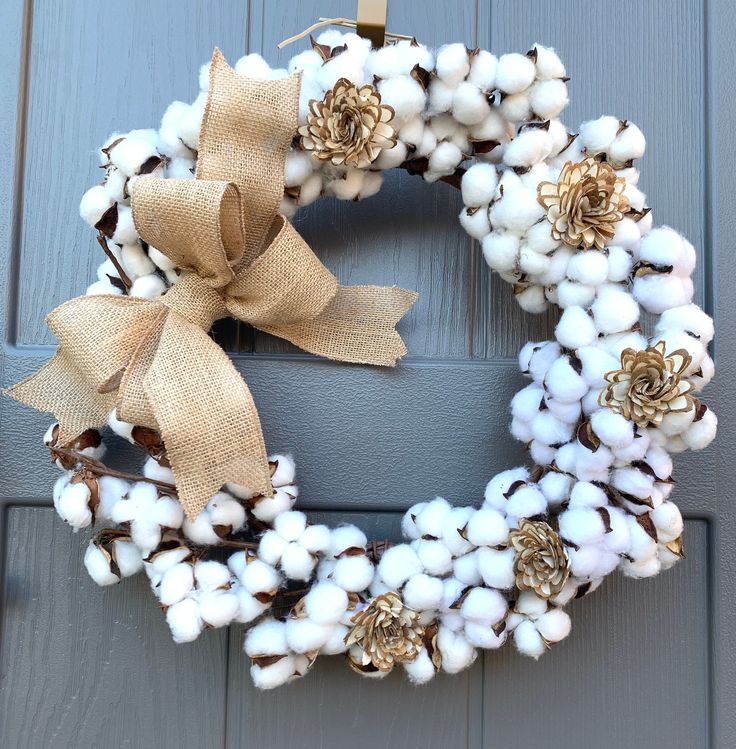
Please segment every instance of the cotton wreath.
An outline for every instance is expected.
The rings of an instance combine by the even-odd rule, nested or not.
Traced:
[[[508,469],[490,479],[480,507],[454,506],[442,497],[416,503],[403,515],[403,543],[371,542],[357,526],[312,524],[294,505],[298,496],[293,459],[282,454],[270,457],[273,496],[257,495],[241,486],[224,485],[195,519],[185,518],[161,435],[109,415],[111,431],[148,451],[142,477],[111,470],[102,463],[105,447],[100,433],[91,429],[71,444],[60,444],[54,425],[44,439],[62,473],[54,488],[54,508],[74,530],[103,525],[88,545],[83,562],[93,580],[105,586],[144,571],[177,643],[193,641],[205,630],[238,622],[248,625],[244,646],[256,686],[270,689],[305,675],[319,655],[344,654],[351,668],[366,676],[383,677],[400,664],[414,684],[470,667],[481,649],[497,649],[510,639],[521,653],[536,658],[571,632],[567,603],[592,591],[615,569],[635,578],[652,577],[682,557],[683,518],[672,500],[672,454],[705,448],[715,436],[716,418],[698,396],[715,372],[707,347],[713,337],[713,321],[692,302],[696,250],[671,227],[654,227],[634,162],[644,155],[645,138],[635,124],[609,116],[583,123],[573,135],[558,119],[568,100],[566,71],[554,50],[536,44],[529,53],[501,55],[452,43],[433,51],[411,39],[374,49],[355,33],[324,31],[284,69],[274,69],[257,53],[239,59],[234,70],[243,77],[276,80],[300,71],[299,126],[286,160],[281,214],[289,216],[323,195],[358,201],[378,192],[386,169],[398,168],[461,188],[464,206],[459,223],[481,245],[485,261],[509,283],[522,309],[537,313],[554,304],[563,310],[552,340],[525,344],[518,360],[530,383],[512,398],[511,433],[528,447],[533,465]],[[193,103],[173,102],[164,113],[160,128],[112,134],[100,149],[105,181],[87,191],[80,204],[81,217],[95,229],[108,256],[86,293],[158,298],[180,279],[175,263],[137,235],[129,201],[133,183],[148,173],[175,179],[193,177],[209,79],[206,65],[200,74],[200,93]]]

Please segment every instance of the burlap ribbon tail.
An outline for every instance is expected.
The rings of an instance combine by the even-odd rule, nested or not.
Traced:
[[[11,396],[34,408],[53,413],[60,423],[60,442],[70,442],[87,429],[104,426],[113,408],[121,420],[160,431],[176,479],[177,491],[188,518],[196,517],[213,495],[227,482],[244,486],[259,494],[271,495],[270,472],[259,418],[250,391],[226,355],[207,333],[215,319],[232,316],[320,356],[347,362],[392,366],[407,351],[394,326],[416,300],[416,294],[396,287],[342,287],[278,210],[283,193],[284,160],[296,129],[300,78],[296,76],[276,81],[259,81],[238,76],[215,49],[210,70],[209,93],[200,136],[196,180],[138,178],[132,190],[133,219],[140,238],[166,254],[182,270],[182,277],[163,297],[153,300],[111,295],[78,297],[63,304],[48,315],[48,325],[59,341],[58,352],[46,366],[8,391]]]

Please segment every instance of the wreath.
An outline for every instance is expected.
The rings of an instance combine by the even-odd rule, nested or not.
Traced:
[[[692,302],[695,250],[675,229],[654,226],[634,162],[644,154],[644,137],[635,124],[609,116],[584,123],[571,135],[558,118],[568,100],[565,68],[553,50],[537,44],[526,54],[501,55],[450,43],[434,52],[414,39],[397,38],[377,49],[358,34],[327,29],[280,70],[251,53],[230,67],[218,51],[200,73],[201,92],[192,104],[173,102],[158,128],[112,135],[100,150],[106,179],[83,195],[80,211],[107,255],[86,295],[65,303],[48,317],[61,346],[51,363],[9,391],[14,398],[57,417],[44,440],[62,474],[54,488],[54,507],[73,530],[102,525],[85,550],[84,565],[95,582],[105,586],[144,571],[176,642],[193,641],[205,630],[244,622],[253,682],[265,689],[305,675],[320,654],[344,654],[355,672],[380,678],[400,664],[415,684],[470,667],[480,649],[496,649],[510,639],[521,653],[537,658],[571,631],[566,604],[595,590],[614,569],[636,578],[653,576],[683,557],[683,518],[672,500],[672,454],[705,447],[715,436],[717,418],[696,396],[713,376],[711,319]],[[481,507],[454,506],[442,498],[417,503],[402,518],[404,542],[370,541],[357,526],[313,524],[298,510],[294,460],[284,454],[267,457],[257,413],[246,384],[207,332],[214,320],[230,315],[331,359],[392,367],[406,350],[394,326],[415,300],[414,293],[394,288],[340,286],[287,220],[321,195],[359,201],[379,191],[384,171],[394,167],[462,189],[461,224],[529,313],[554,305],[562,310],[553,340],[526,344],[518,355],[521,369],[532,381],[512,398],[511,434],[528,446],[533,465],[506,470],[489,480]],[[104,427],[147,451],[141,475],[126,474],[104,465]]]

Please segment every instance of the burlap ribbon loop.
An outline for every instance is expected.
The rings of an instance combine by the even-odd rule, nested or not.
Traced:
[[[271,494],[270,473],[259,418],[248,388],[226,355],[206,333],[218,318],[230,315],[287,340],[307,351],[340,361],[392,366],[407,351],[394,326],[416,300],[416,293],[393,287],[342,287],[278,210],[283,191],[283,171],[286,154],[296,128],[300,77],[261,82],[236,75],[216,49],[211,64],[209,93],[200,138],[197,174],[194,180],[138,178],[131,193],[134,222],[141,238],[167,255],[182,271],[182,277],[162,298],[150,300],[113,296],[78,297],[58,307],[47,319],[60,344],[55,357],[38,372],[7,391],[28,406],[54,413],[59,421],[61,442],[71,441],[89,427],[103,427],[112,408],[122,420],[160,431],[175,476],[179,498],[189,518],[195,517],[224,483],[235,483],[262,494]]]

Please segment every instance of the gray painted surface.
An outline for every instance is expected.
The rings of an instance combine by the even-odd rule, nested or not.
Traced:
[[[635,120],[649,137],[642,179],[658,220],[685,231],[700,251],[699,299],[716,318],[718,377],[706,397],[721,418],[720,440],[708,451],[676,460],[677,500],[687,516],[687,560],[669,572],[644,583],[612,578],[596,594],[571,606],[573,634],[536,664],[507,650],[489,655],[469,672],[416,690],[399,677],[377,684],[352,676],[340,660],[325,660],[309,678],[274,693],[258,694],[249,684],[240,628],[208,634],[192,645],[174,646],[142,579],[102,591],[89,581],[81,565],[84,537],[72,535],[49,507],[53,471],[38,443],[49,419],[0,399],[0,747],[339,747],[611,747],[693,749],[736,746],[734,619],[735,574],[733,489],[736,323],[732,239],[736,234],[733,200],[736,11],[729,0],[594,0],[584,4],[571,0],[444,0],[391,0],[389,26],[431,44],[461,40],[500,52],[524,50],[536,41],[557,47],[572,77],[568,124],[606,112]],[[267,337],[227,328],[221,332],[257,399],[271,449],[296,451],[304,506],[333,521],[348,517],[375,536],[396,535],[401,508],[439,492],[457,503],[477,502],[491,473],[524,460],[506,430],[508,401],[520,382],[513,358],[523,340],[547,338],[551,319],[527,316],[516,307],[506,286],[494,279],[456,223],[458,199],[446,185],[426,186],[405,175],[392,175],[379,196],[358,205],[326,201],[307,210],[297,223],[324,260],[345,282],[399,283],[419,290],[423,296],[402,327],[412,355],[397,371],[381,372],[314,361]],[[278,62],[274,44],[322,15],[353,15],[353,2],[252,0],[97,3],[93,0],[6,0],[0,6],[0,282],[3,297],[0,377],[4,386],[31,372],[53,352],[42,320],[50,308],[84,289],[101,259],[92,235],[75,215],[78,197],[97,177],[93,149],[115,128],[155,126],[169,100],[194,98],[197,68],[217,43],[231,60],[248,48]]]

